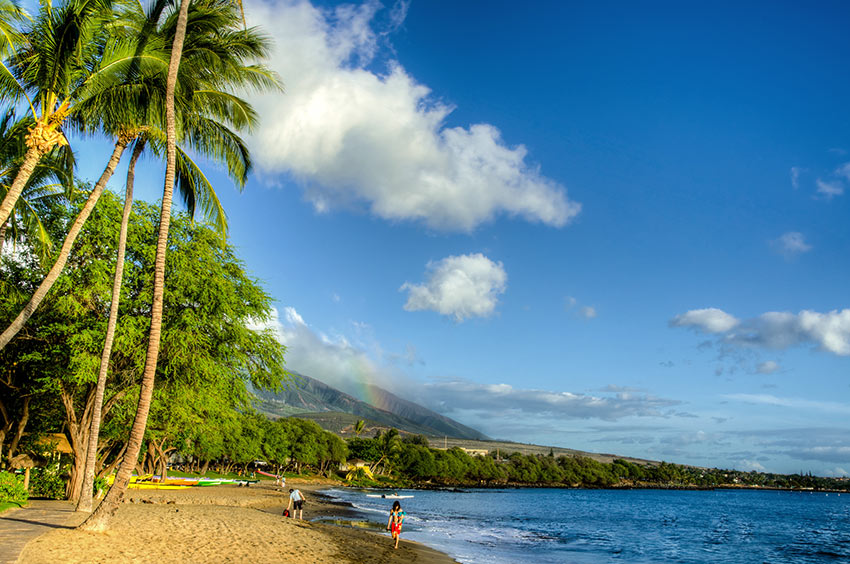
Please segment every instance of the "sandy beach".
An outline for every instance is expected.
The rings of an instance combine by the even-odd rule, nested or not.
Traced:
[[[314,482],[306,483],[288,479],[288,487],[299,487],[307,497],[303,521],[281,517],[289,495],[268,481],[250,487],[224,486],[178,490],[130,490],[109,531],[104,534],[87,533],[70,528],[58,528],[30,542],[20,556],[19,564],[149,562],[174,563],[354,563],[415,562],[423,564],[445,564],[456,562],[444,554],[414,542],[402,540],[397,550],[393,549],[390,537],[379,533],[308,521],[315,518],[329,516],[346,517],[352,512],[344,506],[332,504],[315,492],[327,486]],[[83,521],[87,514],[74,514],[67,526],[72,527]]]

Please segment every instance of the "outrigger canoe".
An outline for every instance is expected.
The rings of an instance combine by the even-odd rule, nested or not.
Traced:
[[[148,482],[136,482],[128,485],[128,488],[135,489],[145,489],[180,490],[188,488],[192,486],[184,485],[173,485],[156,483]]]
[[[387,494],[367,494],[367,497],[375,498],[394,499],[403,499],[412,498],[415,496],[411,495]]]

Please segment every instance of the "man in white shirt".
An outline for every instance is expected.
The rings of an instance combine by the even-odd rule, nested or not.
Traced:
[[[290,497],[289,502],[287,506],[288,511],[292,506],[292,511],[291,515],[295,518],[295,512],[298,511],[298,518],[303,520],[303,505],[305,498],[301,492],[297,489],[289,489]]]

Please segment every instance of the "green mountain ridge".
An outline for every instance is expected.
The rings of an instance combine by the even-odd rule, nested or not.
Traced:
[[[379,400],[385,410],[369,404],[311,377],[294,372],[295,379],[281,393],[253,390],[256,397],[255,408],[271,417],[301,417],[314,420],[326,429],[344,435],[357,419],[365,419],[367,432],[372,429],[393,427],[404,432],[432,437],[451,437],[460,439],[485,440],[489,438],[478,431],[375,386],[370,386],[370,394]]]

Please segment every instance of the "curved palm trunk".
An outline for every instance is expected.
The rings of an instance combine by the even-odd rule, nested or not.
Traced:
[[[133,199],[135,165],[144,147],[144,141],[138,140],[132,154],[127,173],[125,198],[118,244],[116,266],[112,291],[110,311],[95,393],[82,487],[76,511],[91,512],[93,503],[93,493],[95,469],[104,393],[112,347],[116,328],[123,275],[128,227]]]
[[[182,0],[172,48],[166,86],[166,108],[167,160],[162,205],[155,263],[153,295],[148,348],[137,410],[130,433],[127,449],[112,486],[104,499],[94,512],[79,528],[92,531],[104,531],[125,495],[131,473],[137,462],[143,440],[152,397],[160,343],[162,320],[162,309],[164,293],[165,262],[173,192],[176,175],[176,118],[174,96],[178,70],[185,38],[190,0]]]
[[[19,170],[0,207],[0,225],[5,225],[26,184],[44,153],[37,147],[30,147],[25,154],[24,160]]]
[[[0,350],[2,350],[20,330],[32,315],[60,275],[70,255],[72,247],[84,224],[93,210],[109,179],[113,174],[128,143],[127,139],[122,136],[116,143],[111,157],[103,173],[90,194],[88,199],[69,230],[56,261],[28,303],[14,320],[0,336]]]

